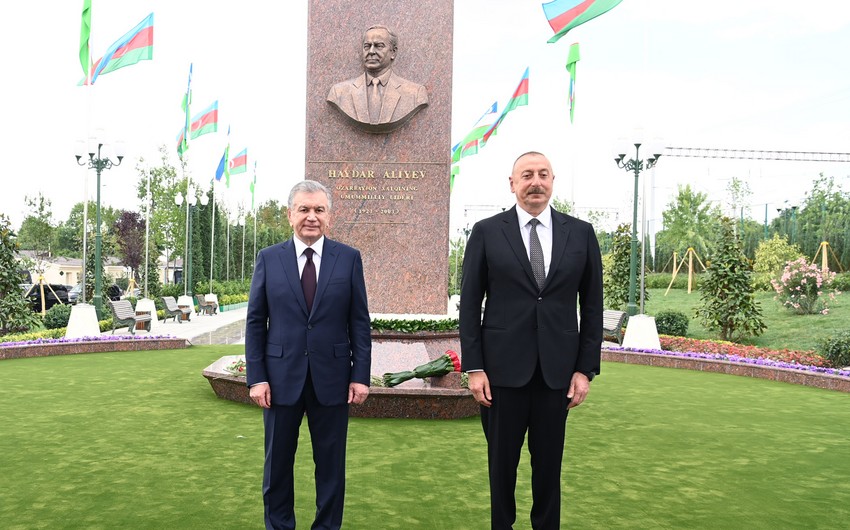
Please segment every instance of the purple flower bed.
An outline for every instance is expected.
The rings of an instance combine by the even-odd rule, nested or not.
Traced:
[[[850,378],[850,370],[842,369],[829,368],[778,361],[760,358],[753,358],[735,355],[710,353],[692,352],[678,352],[663,350],[641,350],[613,346],[605,349],[612,351],[619,351],[641,353],[686,358],[725,361],[740,364],[754,365],[822,374],[831,375]]]
[[[0,343],[0,348],[22,346],[56,344],[62,344],[103,341],[105,342],[128,341],[140,341],[149,340],[172,339],[177,337],[170,335],[155,335],[157,336],[145,335],[144,337],[131,335],[98,335],[96,336],[88,336],[76,338],[45,338],[22,341]]]

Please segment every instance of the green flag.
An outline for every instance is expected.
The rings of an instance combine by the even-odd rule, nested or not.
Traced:
[[[90,47],[89,43],[91,31],[91,0],[84,0],[83,4],[81,30],[80,37],[79,57],[86,81],[91,74],[91,64]]]
[[[573,122],[575,105],[575,92],[576,70],[577,63],[580,59],[579,48],[579,43],[575,43],[570,46],[566,67],[570,75],[569,95],[570,113],[570,121]]]

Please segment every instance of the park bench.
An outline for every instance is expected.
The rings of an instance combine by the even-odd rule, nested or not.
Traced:
[[[191,309],[183,309],[178,306],[177,302],[173,296],[162,296],[161,299],[163,303],[165,316],[163,320],[166,320],[173,317],[178,323],[182,323],[183,315],[186,315],[186,319],[190,321]]]
[[[202,311],[208,315],[212,315],[216,314],[218,308],[218,304],[214,301],[206,301],[204,294],[197,294],[195,295],[198,306],[197,314],[200,315]]]
[[[603,336],[612,337],[616,339],[617,344],[622,344],[623,334],[622,329],[628,314],[624,311],[604,309],[603,312]]]
[[[129,300],[125,300],[109,301],[112,311],[112,333],[114,334],[116,328],[127,327],[129,332],[134,335],[136,324],[143,321],[145,331],[151,331],[151,314],[137,314]]]

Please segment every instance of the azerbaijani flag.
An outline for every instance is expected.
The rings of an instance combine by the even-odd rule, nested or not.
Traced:
[[[485,111],[481,117],[476,123],[471,132],[452,148],[452,163],[458,162],[461,158],[478,153],[479,141],[497,119],[497,102],[493,102]]]
[[[623,0],[556,0],[542,4],[545,15],[555,34],[548,42],[553,43],[560,39],[570,30],[616,7]]]
[[[244,173],[247,171],[247,147],[241,151],[235,155],[235,156],[230,162],[230,174],[232,175]]]
[[[195,116],[192,120],[190,130],[190,139],[195,139],[204,134],[216,132],[218,123],[218,100],[205,109],[197,114]]]
[[[498,128],[504,120],[507,114],[518,107],[528,105],[529,87],[529,68],[526,69],[518,86],[499,117],[487,131],[485,132],[480,141],[480,145],[483,146],[493,134],[496,134]]]
[[[153,13],[151,13],[137,25],[117,41],[111,45],[102,58],[95,62],[92,68],[92,74],[89,83],[94,84],[98,77],[143,60],[151,60],[153,53]]]

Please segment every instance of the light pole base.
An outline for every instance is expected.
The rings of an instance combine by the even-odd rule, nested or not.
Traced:
[[[73,306],[66,331],[65,338],[71,338],[94,337],[100,335],[100,329],[95,307],[92,305],[81,303]]]
[[[630,348],[642,350],[660,350],[661,348],[654,317],[646,315],[637,315],[629,317],[626,331],[622,343],[622,348]]]

